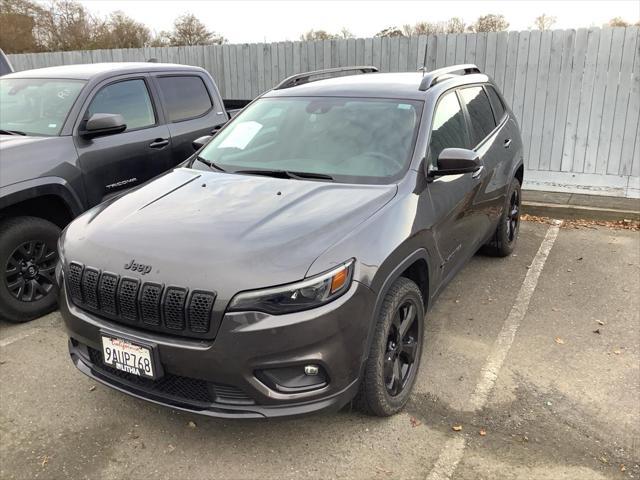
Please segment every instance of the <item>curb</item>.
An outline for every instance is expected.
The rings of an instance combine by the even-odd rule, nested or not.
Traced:
[[[597,220],[610,221],[631,220],[640,221],[640,211],[636,210],[625,210],[576,205],[546,203],[529,201],[522,201],[522,211],[527,214],[537,216],[547,217],[559,219],[574,219]]]

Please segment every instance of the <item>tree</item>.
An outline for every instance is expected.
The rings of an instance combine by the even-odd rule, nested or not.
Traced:
[[[140,48],[150,44],[151,40],[151,33],[148,27],[140,23],[129,17],[121,11],[115,11],[110,14],[107,20],[100,25],[96,34],[96,42],[100,48]]]
[[[466,25],[463,20],[459,17],[453,17],[445,23],[445,33],[464,33]]]
[[[0,48],[7,53],[12,53],[35,52],[41,50],[37,37],[36,19],[42,9],[33,2],[26,0],[0,0],[0,44]]]
[[[405,35],[402,30],[397,27],[393,26],[384,29],[375,34],[375,37],[404,37]]]
[[[345,27],[343,27],[338,35],[339,35],[339,38],[345,39],[349,39],[354,38],[354,36],[352,32],[350,31]]]
[[[48,7],[42,11],[38,23],[40,39],[44,48],[49,51],[57,51],[78,50],[96,48],[96,40],[95,33],[100,24],[100,20],[92,16],[83,5],[71,0],[52,0]]]
[[[609,20],[608,25],[610,27],[627,27],[631,25],[630,23],[626,21],[622,18],[618,16],[613,18]]]
[[[543,14],[537,17],[534,22],[535,26],[541,31],[550,30],[552,26],[556,23],[556,17],[547,15],[543,13]]]
[[[474,32],[495,32],[504,31],[508,29],[509,25],[504,16],[500,14],[487,14],[478,18],[476,22],[468,27],[468,30]]]
[[[324,30],[315,30],[311,29],[305,33],[300,36],[300,41],[310,41],[329,40],[337,38],[337,36],[328,32]]]
[[[226,42],[226,39],[221,35],[215,32],[207,30],[206,26],[193,14],[185,14],[175,19],[173,31],[168,34],[171,45],[176,46],[202,45],[221,44]]]

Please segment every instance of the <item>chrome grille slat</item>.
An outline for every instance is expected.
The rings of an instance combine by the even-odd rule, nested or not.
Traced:
[[[214,319],[215,292],[196,290],[191,291],[187,288],[178,286],[165,287],[161,284],[152,282],[143,282],[137,278],[124,277],[76,262],[71,262],[65,270],[65,282],[70,298],[78,307],[102,316],[110,320],[127,324],[135,323],[141,328],[173,334],[199,338],[211,338],[210,333]]]

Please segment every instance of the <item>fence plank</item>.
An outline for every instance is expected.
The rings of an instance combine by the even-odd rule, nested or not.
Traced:
[[[625,34],[625,28],[613,28],[609,60],[605,83],[606,90],[604,94],[603,105],[598,136],[594,146],[596,163],[595,168],[596,173],[602,174],[607,172],[611,139],[617,96],[619,92],[618,78],[621,72],[621,65]]]
[[[586,55],[589,37],[589,31],[586,29],[579,29],[576,34],[575,46],[572,64],[573,68],[571,75],[571,85],[569,93],[567,116],[561,165],[561,171],[567,172],[572,170],[573,166],[580,105],[581,89],[584,73],[584,68],[586,61]]]
[[[626,29],[625,36],[620,74],[620,81],[615,109],[607,170],[607,174],[618,174],[623,175],[628,174],[624,169],[621,159],[627,109],[633,100],[630,96],[631,90],[632,71],[634,66],[634,52],[638,51],[637,43],[639,30],[638,27],[631,27]]]
[[[632,81],[630,99],[627,111],[622,149],[620,159],[620,173],[623,175],[630,175],[637,177],[640,173],[640,142],[638,138],[640,135],[639,127],[640,105],[640,38],[637,37],[634,54],[634,60]]]
[[[605,29],[601,34],[600,39],[592,99],[592,101],[586,140],[586,147],[584,169],[584,173],[594,173],[596,170],[596,164],[603,160],[604,164],[603,170],[606,170],[606,158],[599,160],[597,157],[598,145],[598,136],[603,118],[604,101],[606,90],[606,84],[607,72],[612,52],[611,49],[613,34],[613,29]]]
[[[590,29],[588,35],[586,56],[584,73],[580,95],[575,147],[573,158],[572,172],[583,172],[587,146],[589,123],[597,61],[600,36],[600,29]]]
[[[544,128],[550,126],[550,131],[554,130],[553,129],[552,121],[545,121],[545,115],[549,115],[549,118],[553,118],[552,110],[554,107],[551,103],[555,103],[554,92],[557,96],[557,74],[553,77],[554,73],[551,70],[551,62],[554,57],[554,52],[552,52],[552,31],[543,31],[541,35],[539,54],[539,59],[537,70],[536,92],[534,106],[532,114],[533,120],[528,158],[530,159],[529,168],[537,170],[549,170],[549,162],[548,156],[541,160],[541,146]]]
[[[574,30],[568,30],[563,33],[561,68],[559,78],[559,83],[558,98],[556,108],[556,114],[554,120],[554,129],[551,141],[550,164],[550,170],[555,171],[560,171],[561,167],[562,151],[564,143],[567,114],[567,108],[569,101],[569,95],[571,83],[571,72],[575,34]],[[545,140],[543,146],[546,146]]]

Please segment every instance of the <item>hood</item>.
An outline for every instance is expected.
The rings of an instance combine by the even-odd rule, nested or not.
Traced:
[[[239,291],[281,284],[302,279],[313,261],[326,249],[349,233],[393,198],[398,188],[394,185],[354,185],[197,171],[188,169],[177,169],[130,193],[94,208],[75,220],[64,233],[61,254],[66,262],[76,261],[121,275],[132,274],[123,267],[132,261],[149,267],[141,278],[145,281],[188,286],[192,289],[216,290],[220,298],[229,298]]]
[[[77,155],[71,136],[55,136],[51,137],[37,136],[0,135],[0,186],[7,186],[22,181],[44,176],[64,176],[59,170],[68,168],[68,162],[74,162]]]

